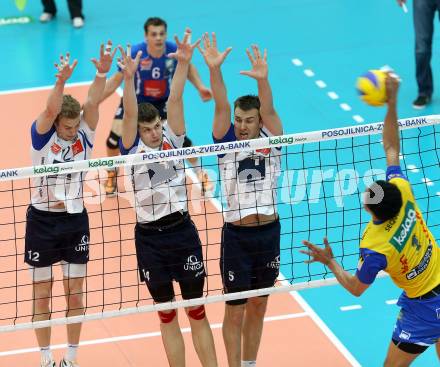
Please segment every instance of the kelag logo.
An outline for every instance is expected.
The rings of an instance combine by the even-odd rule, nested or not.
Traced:
[[[399,227],[394,234],[390,241],[390,242],[396,249],[400,253],[403,249],[408,240],[411,233],[415,225],[416,221],[416,213],[414,209],[414,203],[408,202],[405,208],[405,214]]]
[[[88,166],[89,168],[106,167],[113,167],[114,163],[114,160],[112,159],[99,159],[99,160],[92,162],[93,161],[88,161]]]

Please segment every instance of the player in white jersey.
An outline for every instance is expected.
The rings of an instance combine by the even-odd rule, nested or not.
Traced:
[[[29,264],[33,280],[33,321],[49,320],[51,313],[50,304],[53,280],[52,265],[60,261],[63,272],[63,282],[67,304],[66,317],[81,315],[84,311],[82,299],[83,286],[89,251],[89,229],[88,216],[82,200],[82,187],[83,173],[59,174],[55,167],[52,175],[39,177],[33,180],[33,193],[26,220],[25,251],[25,262]],[[70,65],[69,54],[60,57],[60,63],[55,65],[58,69],[56,83],[47,100],[46,108],[33,123],[31,129],[32,146],[31,151],[33,165],[49,165],[86,159],[90,158],[94,137],[99,115],[98,107],[106,83],[106,74],[110,69],[115,51],[111,52],[112,44],[109,40],[107,46],[101,45],[99,60],[91,59],[97,70],[96,76],[89,89],[88,97],[82,108],[78,101],[70,95],[63,95],[64,87],[77,64],[77,59]],[[81,323],[67,325],[68,349],[66,355],[60,363],[60,367],[76,367],[76,353],[80,337]],[[41,352],[41,367],[56,367],[50,348],[51,327],[34,329]]]
[[[201,244],[197,230],[188,213],[184,166],[182,159],[167,162],[153,163],[133,167],[131,173],[135,198],[137,221],[135,232],[135,243],[140,276],[147,286],[155,302],[168,302],[174,300],[173,279],[179,283],[183,300],[202,297],[205,274]],[[182,148],[185,134],[185,126],[182,95],[193,51],[198,43],[191,45],[187,42],[191,33],[187,30],[181,44],[176,36],[177,50],[170,55],[178,61],[175,74],[172,80],[167,106],[168,114],[168,121],[163,122],[157,109],[149,103],[137,104],[134,82],[134,74],[138,66],[142,51],[138,52],[134,61],[129,48],[126,53],[121,49],[125,60],[119,64],[124,74],[124,87],[123,102],[125,110],[120,148],[122,154],[145,153],[153,153],[159,150]],[[203,366],[217,366],[215,347],[211,330],[203,306],[186,307],[186,309],[192,332],[194,347]],[[185,353],[184,344],[177,317],[177,312],[174,310],[158,311],[163,342],[170,366],[185,366]]]
[[[222,179],[222,189],[226,202],[223,209],[225,222],[222,233],[220,265],[225,292],[230,293],[274,286],[279,272],[280,240],[280,226],[277,213],[276,193],[277,181],[280,174],[280,149],[268,149],[219,155],[220,172]],[[215,112],[213,126],[213,137],[215,142],[222,142],[251,139],[282,134],[282,123],[274,108],[271,89],[268,79],[267,53],[261,54],[258,46],[252,45],[252,52],[246,50],[253,69],[240,73],[256,80],[258,87],[258,97],[249,95],[238,98],[234,104],[234,124],[230,123],[231,109],[221,71],[221,66],[231,49],[230,47],[223,52],[218,51],[216,37],[213,32],[211,41],[208,34],[204,34],[204,49],[199,48],[210,71],[211,86],[215,102]],[[255,366],[263,327],[263,321],[267,305],[267,297],[256,297],[248,299],[244,299],[226,302],[223,326],[223,336],[228,357],[229,367]]]

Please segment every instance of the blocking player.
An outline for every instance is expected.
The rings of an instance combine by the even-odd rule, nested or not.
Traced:
[[[136,209],[137,222],[135,230],[135,243],[141,280],[145,281],[155,302],[162,303],[174,300],[173,280],[178,281],[183,299],[202,298],[205,274],[201,244],[197,230],[188,213],[184,166],[182,159],[171,161],[145,164],[131,167],[131,172]],[[137,51],[134,61],[131,56],[132,51],[127,49],[127,54],[122,50],[123,60],[120,64],[124,78],[124,114],[120,147],[122,155],[170,149],[182,148],[185,134],[185,126],[182,97],[193,51],[198,43],[192,45],[187,42],[192,32],[188,29],[181,43],[176,36],[177,51],[169,55],[177,60],[176,71],[171,84],[168,100],[168,119],[163,121],[158,110],[150,103],[137,104],[135,91],[134,76],[141,58],[142,51]],[[216,353],[212,334],[203,305],[185,308],[191,327],[194,347],[203,366],[217,366]],[[170,366],[185,366],[185,348],[177,317],[177,310],[158,311],[163,342]]]
[[[397,102],[398,80],[389,74],[386,81],[387,101],[388,108],[383,129],[383,142],[387,163],[386,181],[377,181],[366,190],[364,208],[372,217],[363,234],[360,245],[360,258],[357,272],[354,276],[344,270],[335,260],[328,241],[324,239],[325,249],[303,240],[309,251],[300,251],[312,257],[306,263],[320,262],[328,266],[342,286],[355,296],[361,296],[374,281],[379,271],[386,271],[397,286],[403,290],[397,304],[401,307],[394,329],[384,365],[386,367],[403,367],[408,366],[431,345],[435,345],[440,359],[440,249],[428,227],[416,202],[409,181],[403,173],[399,164],[400,143],[397,116]]]
[[[24,260],[30,267],[33,283],[33,321],[49,320],[51,314],[50,305],[53,280],[52,265],[61,262],[64,289],[67,304],[66,317],[84,314],[82,298],[83,286],[89,252],[89,227],[88,216],[82,200],[83,184],[83,173],[74,173],[36,177],[33,181],[33,192],[30,206],[27,210]],[[31,154],[33,165],[44,165],[84,160],[90,157],[99,116],[98,108],[106,82],[106,74],[110,69],[115,50],[111,52],[112,45],[110,40],[105,48],[101,45],[99,60],[91,59],[97,70],[95,78],[89,89],[87,100],[82,107],[76,99],[69,95],[63,94],[65,85],[77,64],[77,59],[70,64],[70,53],[60,57],[55,85],[50,94],[45,109],[33,123],[31,129]],[[81,323],[67,325],[68,350],[60,365],[62,367],[77,367],[76,358],[81,329]],[[50,349],[51,327],[34,329],[41,352],[41,367],[52,367],[56,365]]]
[[[267,149],[227,154],[219,156],[219,160],[222,188],[226,203],[223,209],[225,222],[222,231],[221,254],[220,264],[224,289],[228,293],[264,288],[273,286],[279,273],[280,239],[280,224],[278,219],[276,193],[277,181],[280,174],[280,148]],[[231,107],[227,98],[226,88],[222,77],[221,66],[231,49],[220,52],[217,47],[217,36],[213,32],[211,41],[208,34],[204,34],[204,49],[199,48],[210,71],[210,79],[215,105],[215,112],[213,126],[213,138],[216,143],[252,139],[283,134],[281,121],[274,107],[272,93],[268,78],[267,51],[262,55],[258,47],[253,44],[252,51],[246,50],[252,69],[240,73],[257,80],[258,96],[248,95],[240,97],[234,102],[233,118],[235,123],[231,123]],[[230,367],[255,366],[263,328],[263,321],[267,306],[268,296],[226,301],[223,325],[223,336]]]
[[[147,19],[144,25],[145,41],[133,46],[131,56],[134,58],[138,50],[142,50],[142,57],[138,69],[135,74],[135,90],[138,103],[148,102],[156,107],[162,119],[167,119],[167,107],[166,103],[170,92],[170,84],[175,72],[177,61],[168,55],[175,52],[177,48],[176,44],[167,40],[167,23],[161,18],[153,17]],[[118,142],[121,135],[124,110],[122,99],[117,110],[107,142],[107,156],[114,156],[119,155]],[[188,78],[198,91],[202,101],[209,101],[212,97],[210,89],[204,85],[195,66],[190,63],[188,74]],[[206,172],[202,170],[197,158],[189,160],[197,174],[204,191],[208,191],[213,187]],[[123,80],[123,73],[119,69],[107,82],[103,98],[104,99],[111,95],[121,84]],[[109,170],[105,188],[107,195],[114,195],[117,188],[116,183],[116,170]],[[192,146],[191,140],[185,136],[184,147]]]

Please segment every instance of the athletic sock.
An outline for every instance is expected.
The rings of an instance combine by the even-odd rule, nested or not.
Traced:
[[[50,348],[50,346],[46,346],[48,347],[44,347],[40,348],[40,351],[42,359],[53,360],[53,357],[52,352]]]
[[[241,361],[241,367],[256,367],[256,361]]]
[[[71,361],[75,361],[76,360],[78,345],[76,345],[68,344],[68,347],[67,352],[65,356],[65,360]]]

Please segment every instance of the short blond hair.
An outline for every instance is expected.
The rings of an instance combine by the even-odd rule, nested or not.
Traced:
[[[57,116],[55,121],[58,122],[60,118],[65,118],[72,119],[76,118],[80,115],[81,111],[81,106],[79,102],[74,98],[70,95],[63,95],[63,100],[60,113]]]

